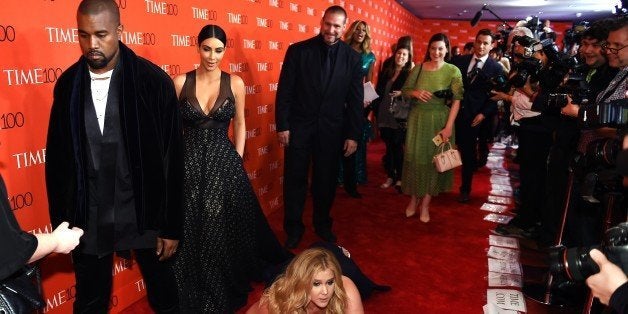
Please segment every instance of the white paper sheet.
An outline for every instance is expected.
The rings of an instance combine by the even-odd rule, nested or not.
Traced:
[[[491,212],[496,213],[503,213],[507,211],[508,210],[508,206],[504,205],[488,203],[484,203],[480,208],[482,210]]]
[[[517,290],[505,289],[487,289],[487,303],[496,305],[502,309],[518,311],[523,312],[527,312],[526,307],[524,296],[522,292]]]
[[[503,309],[494,304],[490,303],[483,306],[483,308],[484,314],[518,314],[518,312],[516,311]]]
[[[514,249],[495,246],[491,246],[487,252],[487,256],[493,258],[503,260],[513,260],[518,261],[519,259],[520,253],[519,251]]]
[[[364,84],[364,102],[370,102],[378,98],[379,96],[376,92],[374,87],[372,83],[370,81],[365,83]]]
[[[501,260],[490,258],[488,258],[488,267],[490,272],[506,273],[511,274],[521,275],[522,273],[521,266],[518,261],[505,260]]]
[[[489,287],[515,287],[522,288],[522,276],[513,274],[508,274],[493,272],[488,272],[488,283]]]
[[[518,249],[519,247],[518,239],[516,238],[503,236],[493,235],[489,235],[489,245],[493,246],[497,246],[511,248]]]

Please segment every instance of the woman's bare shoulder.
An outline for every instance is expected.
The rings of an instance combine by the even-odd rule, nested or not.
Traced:
[[[347,304],[346,313],[351,314],[363,314],[364,312],[362,303],[358,288],[353,281],[349,278],[343,275],[342,278],[343,284],[348,301]]]

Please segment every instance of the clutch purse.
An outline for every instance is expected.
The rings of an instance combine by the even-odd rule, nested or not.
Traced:
[[[389,108],[390,112],[397,121],[407,121],[410,110],[410,103],[406,101],[401,97],[391,97],[391,102]]]
[[[41,280],[38,267],[25,266],[21,271],[9,278],[0,282],[0,313],[17,314],[30,313],[45,306],[44,300],[41,295],[40,288]]]
[[[439,146],[440,150],[433,158],[433,162],[437,171],[440,173],[447,171],[462,165],[461,157],[459,151],[453,148],[449,142],[445,142]],[[447,150],[445,150],[445,146],[449,146]]]

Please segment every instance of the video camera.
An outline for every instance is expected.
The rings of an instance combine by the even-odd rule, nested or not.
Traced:
[[[510,77],[509,82],[515,87],[523,87],[529,78],[533,81],[538,81],[539,76],[538,76],[542,68],[542,61],[534,57],[534,54],[543,48],[540,43],[533,38],[526,36],[513,36],[513,45],[517,44],[524,48],[520,53],[513,53],[513,55],[519,58],[519,61],[514,63],[512,71],[515,74]],[[513,47],[513,52],[514,52],[514,45]]]
[[[550,252],[549,263],[551,273],[573,282],[581,282],[590,276],[599,272],[599,266],[591,259],[589,251],[596,248],[603,252],[611,262],[620,267],[624,272],[628,274],[628,222],[623,222],[616,226],[608,229],[605,233],[605,238],[602,244],[598,246],[567,248],[560,246],[556,247]]]
[[[529,78],[533,81],[538,81],[539,74],[542,68],[542,64],[540,60],[534,57],[534,53],[542,48],[537,41],[532,38],[525,36],[513,36],[513,46],[515,42],[523,47],[523,51],[524,52],[513,54],[519,58],[519,61],[513,64],[511,72],[512,74],[509,78],[501,74],[494,77],[488,78],[489,90],[493,90],[501,92],[508,93],[513,86],[518,88],[523,87]]]

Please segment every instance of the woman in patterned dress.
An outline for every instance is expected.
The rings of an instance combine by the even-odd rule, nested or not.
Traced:
[[[405,194],[411,195],[411,199],[405,211],[407,218],[415,215],[420,198],[423,198],[420,207],[420,220],[425,223],[430,220],[429,207],[432,196],[437,196],[440,192],[451,191],[453,180],[453,171],[438,173],[432,163],[432,159],[438,148],[432,141],[435,135],[439,134],[444,142],[450,141],[454,145],[453,131],[454,123],[463,93],[463,85],[461,73],[457,67],[446,62],[449,58],[449,41],[446,35],[439,33],[432,36],[428,44],[428,50],[423,63],[413,68],[402,89],[402,94],[412,102],[412,108],[408,117],[404,160],[402,174],[402,189]],[[454,93],[450,109],[447,105],[447,99],[435,97],[434,92],[449,89]]]
[[[240,77],[221,71],[219,65],[225,53],[227,40],[225,32],[217,25],[206,25],[198,35],[200,63],[197,69],[174,78],[174,83],[180,102],[184,134],[184,233],[174,265],[180,295],[181,311],[185,313],[224,313],[233,312],[246,304],[251,280],[261,280],[263,270],[268,266],[279,263],[288,258],[266,221],[243,166],[242,156],[244,152],[245,132],[244,108],[245,94],[244,83]],[[228,129],[232,119],[234,143],[228,137]]]

